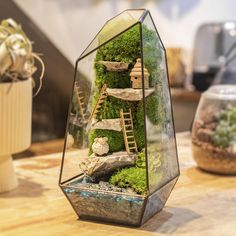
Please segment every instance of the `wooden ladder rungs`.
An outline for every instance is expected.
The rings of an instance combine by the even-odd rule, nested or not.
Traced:
[[[120,113],[121,115],[121,122],[122,126],[126,150],[129,155],[132,149],[133,151],[131,152],[137,152],[137,146],[134,135],[133,124],[132,118],[131,109],[129,109],[129,112],[123,112],[123,110],[122,108]]]

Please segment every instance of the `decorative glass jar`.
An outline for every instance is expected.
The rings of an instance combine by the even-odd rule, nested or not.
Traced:
[[[212,172],[222,174],[236,174],[236,85],[216,85],[211,87],[205,92],[202,94],[193,124],[192,135],[192,152],[195,160],[200,168]]]

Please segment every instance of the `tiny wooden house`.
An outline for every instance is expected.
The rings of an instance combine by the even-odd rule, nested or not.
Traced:
[[[130,75],[132,84],[132,88],[137,89],[141,89],[142,87],[142,67],[141,60],[139,57],[136,61],[136,63],[131,71]],[[149,74],[148,70],[144,67],[144,86],[146,89],[149,88]]]

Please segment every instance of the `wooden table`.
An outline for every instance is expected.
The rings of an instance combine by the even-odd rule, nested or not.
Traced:
[[[14,191],[0,195],[0,236],[26,236],[31,235],[36,236],[40,235],[45,236],[52,235],[59,236],[64,234],[70,236],[76,235],[85,236],[102,236],[107,235],[124,236],[167,235],[171,234],[176,235],[222,235],[231,236],[236,235],[236,177],[219,176],[206,173],[198,169],[191,157],[190,142],[190,135],[187,133],[179,133],[177,137],[179,158],[181,170],[181,175],[163,211],[156,215],[140,228],[133,228],[80,221],[78,221],[76,216],[71,207],[57,185],[58,179],[61,154],[47,155],[24,159],[15,160],[16,169],[20,183],[19,188]]]

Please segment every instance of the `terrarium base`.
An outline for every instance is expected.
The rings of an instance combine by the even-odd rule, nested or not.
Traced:
[[[220,174],[235,175],[236,173],[236,155],[234,158],[231,154],[231,156],[224,156],[215,152],[210,151],[202,148],[194,144],[192,144],[192,151],[193,157],[197,163],[198,167],[202,169],[209,172]]]
[[[18,183],[14,169],[12,158],[12,156],[10,155],[6,155],[4,156],[0,156],[0,193],[10,191],[14,189],[18,186]]]
[[[89,189],[84,187],[79,187],[79,183],[81,183],[82,178],[61,186],[62,189],[72,205],[75,211],[79,217],[79,219],[92,221],[103,222],[133,226],[137,227],[143,224],[154,215],[160,211],[164,206],[178,178],[178,176],[167,183],[162,187],[154,192],[150,196],[138,195],[133,193],[108,191],[96,189]]]

